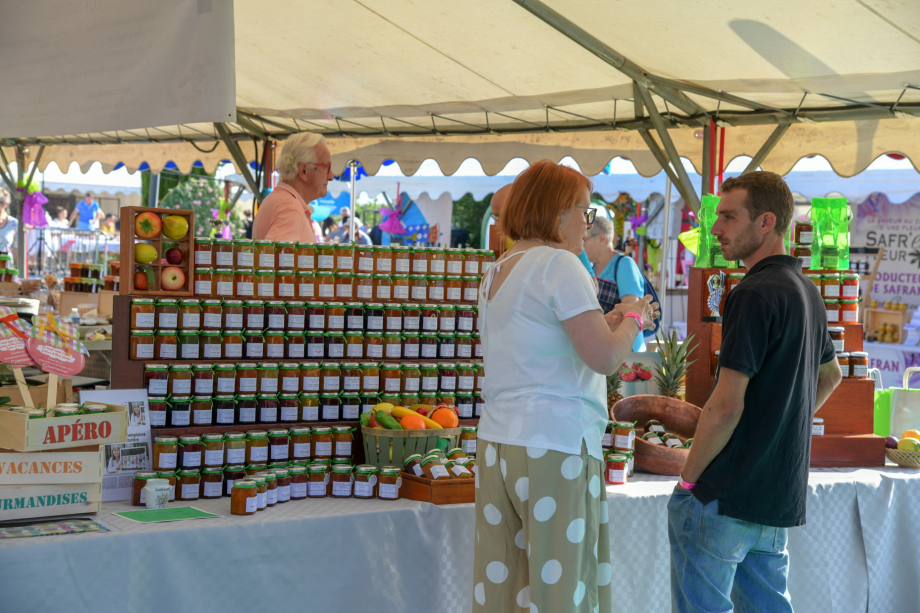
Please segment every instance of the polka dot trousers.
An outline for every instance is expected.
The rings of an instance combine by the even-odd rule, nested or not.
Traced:
[[[611,612],[611,575],[607,501],[602,462],[587,455],[584,445],[580,456],[542,449],[495,443],[479,440],[476,483],[476,520],[473,609],[475,613],[526,611],[532,613]]]

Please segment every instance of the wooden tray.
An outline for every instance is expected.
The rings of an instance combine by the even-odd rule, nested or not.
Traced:
[[[190,210],[143,207],[129,207],[121,208],[120,261],[126,264],[120,268],[119,293],[125,295],[187,297],[194,296],[194,281],[193,276],[194,262],[194,239],[195,235],[194,212]],[[170,239],[162,234],[152,239],[141,239],[135,236],[135,222],[138,215],[146,212],[151,212],[161,216],[168,215],[179,215],[187,218],[189,230],[185,237],[178,240]],[[164,262],[164,245],[177,246],[184,252],[185,256],[182,264],[176,266],[185,273],[186,282],[182,290],[174,291],[162,290],[160,286],[160,275],[162,270],[173,265]],[[135,264],[135,241],[147,242],[157,250],[160,258],[148,264]],[[137,290],[134,285],[134,274],[140,268],[148,268],[153,270],[153,277],[149,290]]]
[[[400,498],[403,498],[440,505],[475,502],[475,479],[431,480],[402,472],[402,486],[400,490]]]

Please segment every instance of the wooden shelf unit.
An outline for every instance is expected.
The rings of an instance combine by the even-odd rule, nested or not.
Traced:
[[[869,379],[844,379],[820,410],[816,416],[825,419],[825,435],[812,437],[811,467],[862,467],[885,466],[884,438],[873,435],[874,405],[874,382]],[[686,401],[703,408],[715,384],[714,351],[721,346],[722,324],[701,321],[707,297],[706,280],[720,269],[714,268],[691,268],[690,273],[687,334],[695,336],[693,343],[696,347],[689,359],[695,362],[690,366],[686,380]],[[845,329],[844,348],[847,352],[863,350],[863,324],[836,324]],[[722,269],[727,274],[735,269]]]
[[[120,293],[124,295],[132,294],[140,296],[155,296],[185,298],[194,296],[194,239],[195,235],[194,212],[190,210],[129,206],[121,208],[120,260],[123,264],[120,268]],[[185,217],[188,223],[188,233],[181,239],[170,239],[161,232],[157,237],[150,239],[143,239],[135,235],[135,222],[138,215],[150,212],[162,217],[169,215]],[[161,273],[163,269],[174,266],[182,271],[187,279],[181,290],[170,291],[161,289]],[[157,252],[157,259],[147,264],[135,264],[135,250],[137,242],[145,242],[151,244]],[[134,287],[135,272],[142,268],[152,270],[149,289],[144,291]],[[183,263],[176,265],[164,263],[166,245],[176,246],[183,251]]]

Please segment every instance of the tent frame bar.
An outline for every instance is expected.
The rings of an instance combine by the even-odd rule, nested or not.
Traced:
[[[765,142],[753,157],[741,174],[746,174],[756,170],[767,156],[772,150],[789,128],[790,123],[784,123],[779,125],[770,135]]]
[[[230,136],[225,123],[215,123],[214,126],[231,155],[241,174],[245,179],[257,203],[261,203],[262,199],[261,191],[258,186],[251,173],[245,157],[238,143],[230,138]]]

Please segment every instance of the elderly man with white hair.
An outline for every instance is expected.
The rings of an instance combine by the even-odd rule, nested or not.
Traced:
[[[278,162],[281,181],[277,187],[260,205],[254,221],[252,235],[254,239],[278,241],[317,242],[311,218],[313,210],[308,203],[327,194],[327,182],[333,179],[331,168],[331,155],[322,135],[310,133],[301,133],[290,137],[285,141]]]

